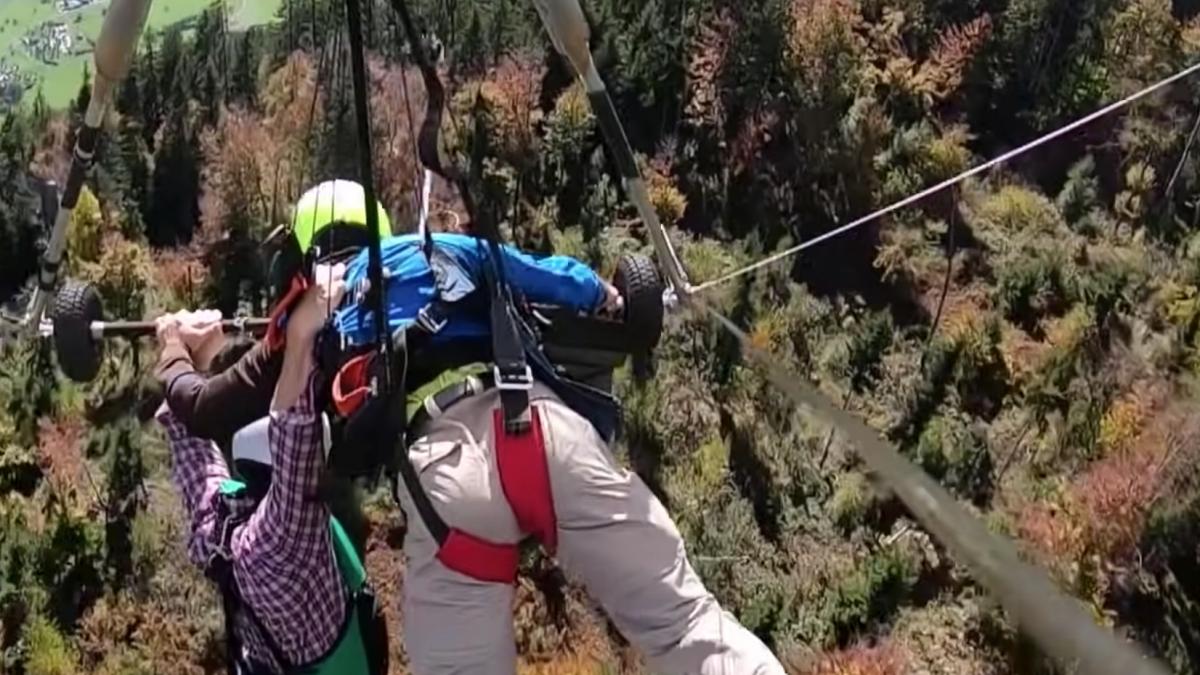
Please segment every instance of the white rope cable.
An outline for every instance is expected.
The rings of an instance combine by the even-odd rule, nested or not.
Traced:
[[[697,293],[728,282],[795,255],[828,240],[904,208],[1008,161],[1115,112],[1148,95],[1200,71],[1200,62],[1120,100],[1030,142],[924,190],[821,235],[713,280],[692,287],[691,292]]]
[[[425,169],[423,173],[423,185],[420,200],[418,227],[418,234],[423,237],[425,234],[429,213],[430,200],[432,181],[432,171]]]

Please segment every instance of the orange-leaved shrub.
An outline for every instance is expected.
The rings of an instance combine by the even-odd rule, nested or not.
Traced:
[[[78,493],[82,488],[86,469],[84,465],[83,446],[86,436],[83,420],[76,416],[70,416],[56,419],[43,419],[39,421],[38,442],[38,462],[44,476],[58,495],[64,496],[72,492]]]
[[[811,675],[905,675],[906,659],[899,648],[889,643],[873,646],[859,644],[849,648],[826,654],[819,659],[814,670],[810,671]]]

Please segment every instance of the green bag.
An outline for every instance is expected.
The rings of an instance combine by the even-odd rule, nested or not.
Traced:
[[[311,664],[284,667],[287,675],[383,675],[387,673],[387,642],[386,625],[373,592],[368,582],[365,569],[349,537],[338,520],[330,516],[330,529],[337,567],[349,593],[346,617],[338,639],[328,653]],[[232,574],[228,574],[224,583],[217,581],[225,598],[227,633],[232,625],[231,612],[238,608],[249,609],[240,603],[240,596],[232,585]],[[228,501],[243,496],[246,484],[233,480],[225,480],[220,487],[220,495]],[[276,644],[251,612],[247,612],[279,662],[287,664]],[[231,533],[234,527],[226,527]]]

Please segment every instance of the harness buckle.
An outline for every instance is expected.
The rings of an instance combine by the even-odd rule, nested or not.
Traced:
[[[418,313],[416,322],[419,327],[428,333],[433,334],[439,333],[447,324],[448,320],[445,316],[441,316],[439,312],[431,311],[432,303],[422,308]]]
[[[526,363],[521,371],[514,372],[510,370],[506,372],[498,365],[493,365],[493,373],[495,386],[502,391],[528,391],[532,389],[534,381],[531,369]]]
[[[228,561],[232,561],[233,556],[232,549],[232,538],[234,528],[238,525],[233,517],[229,515],[225,515],[220,520],[220,530],[219,537],[216,544],[208,557],[208,561],[210,565],[216,560]]]

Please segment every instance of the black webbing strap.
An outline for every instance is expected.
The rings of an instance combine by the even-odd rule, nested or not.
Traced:
[[[422,521],[439,546],[443,546],[449,535],[449,527],[437,512],[424,489],[421,485],[417,473],[406,453],[405,457],[398,462],[398,472]]]
[[[420,341],[428,338],[430,334],[417,324],[396,332],[392,337],[397,371],[392,379],[400,385],[388,395],[389,414],[386,421],[385,438],[380,440],[390,448],[397,450],[399,456],[395,457],[393,476],[399,474],[422,521],[440,547],[449,536],[449,528],[437,512],[420,482],[415,468],[408,455],[407,399],[406,374],[407,364],[412,355],[413,339]],[[397,492],[394,484],[392,492]]]
[[[486,266],[490,307],[489,313],[496,380],[500,388],[506,431],[510,433],[524,433],[530,427],[529,395],[532,380],[516,325],[515,309],[504,273],[500,233],[493,216],[487,209],[478,209],[473,199],[470,182],[452,161],[443,161],[438,142],[445,98],[445,93],[436,70],[428,59],[405,0],[391,0],[391,4],[398,15],[427,89],[427,110],[418,140],[418,152],[421,162],[428,168],[444,178],[455,183],[478,236],[488,241],[490,252]],[[476,141],[472,159],[472,176],[479,177],[483,157],[480,133],[475,133]],[[427,228],[425,245],[427,256],[432,254],[432,237]]]
[[[488,249],[484,267],[490,306],[489,310],[496,386],[501,390],[501,400],[506,434],[522,434],[529,431],[532,419],[529,396],[533,383],[532,374],[525,357],[525,349],[518,327],[520,321],[505,272],[501,234],[492,209],[485,208],[472,215],[476,218],[477,237],[487,241]],[[481,176],[485,150],[480,116],[476,114],[476,124],[471,162],[471,176]]]
[[[530,430],[531,418],[529,393],[533,384],[532,374],[525,357],[525,350],[518,331],[511,292],[502,278],[502,263],[498,257],[502,255],[498,242],[491,240],[491,260],[485,267],[490,302],[489,313],[493,352],[495,385],[499,388],[506,434],[523,434]]]
[[[246,522],[249,514],[234,516],[229,505],[230,495],[220,494],[216,501],[216,527],[220,529],[217,548],[209,557],[205,571],[207,576],[216,583],[222,597],[226,639],[227,662],[231,672],[238,672],[237,664],[242,663],[242,642],[237,636],[235,624],[238,613],[243,612],[260,636],[274,659],[285,672],[291,669],[290,663],[270,633],[258,618],[250,605],[244,602],[239,592],[234,574],[232,554],[232,539],[236,528]]]

